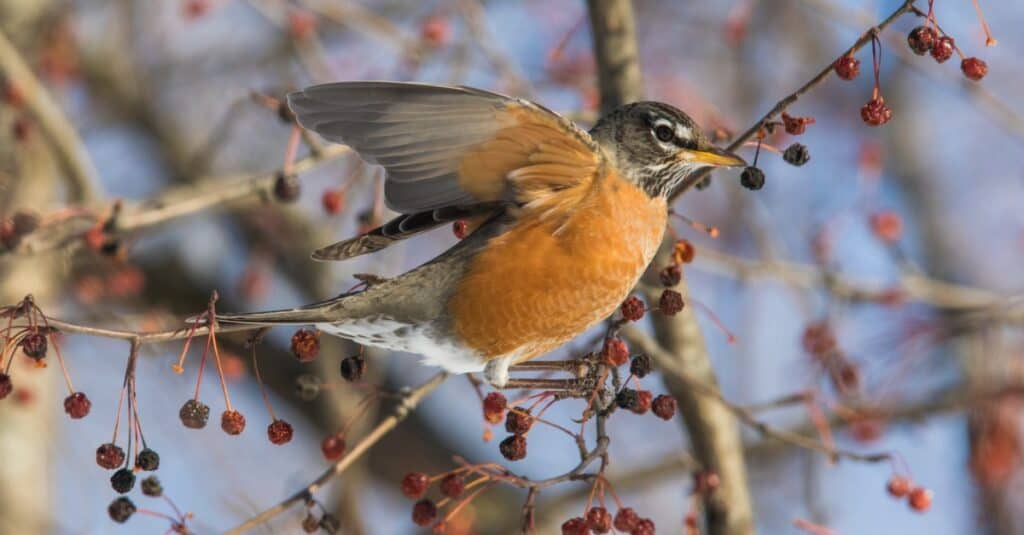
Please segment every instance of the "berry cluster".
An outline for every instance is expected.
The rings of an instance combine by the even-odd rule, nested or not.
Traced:
[[[935,0],[930,0],[928,13],[925,18],[925,24],[916,27],[908,34],[907,41],[909,47],[915,54],[922,56],[929,54],[938,63],[943,63],[950,59],[955,52],[961,59],[961,70],[965,77],[973,81],[979,81],[987,75],[988,69],[987,64],[982,60],[976,57],[968,57],[959,49],[953,37],[945,33],[937,23],[933,4]],[[982,24],[987,37],[986,46],[993,46],[995,41],[982,17]]]
[[[452,503],[448,516],[452,515],[474,495],[463,496],[467,490],[487,482],[490,478],[486,475],[480,475],[475,479],[467,482],[464,474],[473,467],[464,467],[437,475],[432,477],[420,472],[411,472],[405,475],[400,484],[401,491],[409,499],[416,500],[411,511],[411,518],[416,525],[423,527],[429,526],[437,520],[439,510]],[[431,486],[436,483],[442,497],[436,501],[425,497]],[[438,525],[443,524],[443,519]]]
[[[886,488],[890,496],[897,499],[906,499],[909,507],[913,510],[919,512],[926,512],[931,506],[933,495],[932,491],[922,486],[914,485],[908,477],[896,474],[894,474],[887,483]]]
[[[632,535],[653,535],[655,531],[655,524],[651,519],[640,517],[633,508],[624,506],[605,478],[598,478],[595,482],[591,494],[591,499],[588,503],[582,516],[574,517],[567,520],[561,525],[561,534],[566,535],[580,535],[605,534],[614,531],[620,533]],[[605,490],[610,491],[617,508],[614,517],[606,507]]]

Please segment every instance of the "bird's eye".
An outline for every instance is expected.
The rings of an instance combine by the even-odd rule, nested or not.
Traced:
[[[655,135],[658,140],[664,142],[668,142],[673,140],[675,136],[674,130],[670,127],[666,125],[657,125],[654,130]]]

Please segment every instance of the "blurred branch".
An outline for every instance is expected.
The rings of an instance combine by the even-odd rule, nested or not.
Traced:
[[[84,145],[67,118],[53,99],[32,72],[14,45],[2,31],[0,31],[0,73],[6,78],[5,83],[10,84],[13,90],[19,92],[24,99],[25,105],[44,133],[48,137],[69,177],[72,195],[75,200],[83,202],[90,202],[95,200],[100,183],[97,172]]]
[[[830,62],[827,66],[793,92],[780,100],[759,120],[731,142],[727,149],[733,151],[738,149],[745,143],[752,138],[770,121],[779,115],[803,96],[821,84],[833,74],[833,62]],[[881,22],[877,25],[867,29],[855,42],[838,57],[845,55],[852,55],[870,42],[873,36],[879,35],[894,22],[905,14],[916,13],[914,6],[914,0],[905,0],[900,6]],[[709,168],[690,174],[680,185],[674,195],[674,199],[701,181],[709,175]]]
[[[109,220],[103,223],[105,233],[114,237],[192,215],[200,211],[223,207],[230,203],[250,199],[270,196],[275,181],[284,171],[277,170],[272,172],[240,177],[211,177],[192,185],[173,187],[149,200],[137,202],[116,202],[108,211],[112,214]],[[83,217],[64,218],[41,226],[24,239],[14,252],[31,254],[63,247],[77,243],[82,246],[81,234],[96,226],[98,217]],[[289,169],[294,173],[302,173],[350,152],[347,146],[331,145],[321,152],[296,161]]]
[[[489,31],[486,24],[486,13],[482,5],[476,0],[458,0],[459,9],[473,40],[487,59],[505,82],[509,85],[508,91],[514,94],[528,96],[534,92],[531,85],[515,67],[511,59],[494,45],[494,40]]]
[[[277,504],[240,524],[227,532],[229,534],[242,534],[279,515],[294,505],[311,500],[313,495],[325,484],[335,477],[340,475],[384,436],[393,429],[417,407],[421,400],[442,384],[449,376],[443,372],[436,375],[407,394],[389,416],[383,420],[349,452],[341,459],[329,468],[303,489]]]

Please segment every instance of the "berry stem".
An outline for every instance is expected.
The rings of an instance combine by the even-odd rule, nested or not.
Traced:
[[[200,388],[209,350],[210,350],[212,335],[212,327],[211,325],[210,332],[207,337],[207,341],[202,354],[198,371],[193,400],[198,400]]]
[[[696,221],[682,214],[673,211],[672,215],[682,221],[695,230],[705,233],[712,238],[717,238],[719,235],[719,230],[717,227]],[[752,144],[752,142],[748,142],[747,144]],[[777,153],[779,149],[775,149]]]
[[[443,518],[440,522],[442,524],[447,522],[459,512],[464,507],[482,493],[493,487],[496,483],[495,481],[491,481],[490,483],[478,489],[459,500]]]
[[[52,333],[48,337],[51,345],[54,350],[56,355],[70,395],[73,394],[75,391],[68,371],[58,343]]]
[[[212,347],[219,380],[225,401],[226,409],[229,411],[233,411],[223,370],[216,337],[216,320],[211,320],[210,324],[209,339],[212,343]]]
[[[284,162],[282,168],[283,175],[288,176],[292,174],[295,159],[299,143],[301,139],[301,128],[296,124],[292,129],[289,136],[284,157]]]
[[[992,34],[981,9],[978,0],[973,0],[973,4],[986,37],[986,47],[990,47],[995,46],[998,42]]]
[[[252,363],[255,376],[260,389],[261,395],[273,422],[277,420],[277,418],[273,409],[264,383],[262,380],[259,369],[256,348],[257,345],[255,341],[252,344]]]
[[[173,371],[178,374],[182,373],[184,369],[183,366],[189,348],[192,340],[198,327],[199,321],[197,320],[192,326],[185,340],[185,343],[177,364],[172,366]],[[205,312],[199,319],[207,318]]]

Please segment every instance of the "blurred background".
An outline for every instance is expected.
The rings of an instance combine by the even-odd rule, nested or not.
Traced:
[[[691,300],[724,398],[742,408],[809,391],[820,414],[830,419],[836,447],[857,452],[897,452],[897,471],[935,493],[930,510],[921,514],[885,493],[892,464],[829,461],[829,457],[741,430],[755,528],[762,533],[797,533],[797,517],[842,533],[1020,533],[1024,528],[1020,465],[1022,361],[1019,264],[1024,256],[1024,110],[1021,99],[1024,10],[1015,2],[981,2],[999,46],[989,47],[972,3],[937,0],[936,19],[967,55],[984,58],[991,72],[981,83],[964,79],[957,58],[941,65],[908,49],[905,35],[922,19],[907,15],[881,36],[880,88],[895,118],[878,129],[862,123],[858,109],[872,97],[871,55],[863,49],[861,77],[848,83],[832,77],[788,110],[816,120],[799,139],[779,131],[764,140],[773,147],[807,144],[812,160],[796,168],[765,147],[758,158],[768,182],[758,193],[741,188],[734,173],[717,176],[707,189],[689,191],[675,203],[676,212],[719,230],[716,239],[676,218],[675,232],[696,245],[696,261],[686,268]],[[536,100],[587,125],[595,119],[600,99],[586,3],[579,1],[196,0],[116,1],[2,0],[0,4],[3,80],[21,57],[42,87],[6,84],[0,111],[0,194],[4,218],[31,211],[45,225],[81,217],[94,224],[121,198],[129,205],[171,192],[180,201],[254,175],[265,190],[285,161],[290,129],[272,103],[291,89],[322,81],[381,79],[472,85]],[[389,216],[378,200],[382,173],[339,150],[312,158],[306,143],[299,148],[301,194],[292,204],[259,194],[143,225],[98,252],[84,246],[80,233],[59,242],[28,235],[35,254],[16,242],[0,259],[4,304],[32,293],[48,315],[91,325],[144,330],[179,327],[183,317],[200,312],[215,288],[221,310],[252,310],[290,306],[335,295],[355,284],[353,273],[393,276],[431,257],[456,241],[449,228],[340,265],[313,263],[308,253]],[[292,443],[274,447],[264,435],[267,416],[241,336],[225,336],[226,370],[234,403],[250,423],[239,437],[182,428],[176,411],[191,394],[199,362],[194,349],[181,376],[170,371],[182,344],[146,346],[138,363],[138,408],[149,446],[161,453],[160,480],[177,507],[195,514],[188,524],[197,533],[222,532],[297,491],[325,469],[319,440],[349,423],[362,392],[340,380],[337,363],[357,349],[326,337],[318,360],[301,365],[287,351],[291,330],[271,333],[257,354],[276,412],[296,427]],[[675,105],[724,138],[742,131],[849,47],[861,33],[902,2],[831,0],[635,1],[634,8],[645,96]],[[76,388],[93,400],[89,417],[71,421],[63,412],[64,385],[56,365],[41,371],[15,358],[14,391],[0,406],[0,533],[162,533],[168,521],[140,515],[115,525],[105,511],[115,494],[94,459],[95,447],[109,440],[129,349],[126,342],[68,334],[61,345]],[[487,442],[476,394],[464,377],[451,378],[373,451],[316,497],[341,520],[343,533],[415,533],[398,481],[410,470],[438,473],[451,468],[453,454],[478,462],[503,462],[495,440]],[[621,414],[611,420],[611,482],[621,498],[668,533],[682,532],[696,465],[683,421]],[[452,526],[470,533],[517,533],[524,492],[499,486],[472,503]],[[533,479],[563,473],[579,460],[575,445],[560,432],[544,427],[530,433],[530,455],[511,466]],[[541,534],[582,513],[589,487],[568,483],[541,493],[537,513]],[[420,383],[433,373],[410,356],[369,352],[369,382],[396,388]],[[762,423],[818,437],[807,403],[755,412]],[[823,359],[804,350],[807,329],[827,324],[839,347]],[[305,511],[300,505],[262,528],[265,533],[297,533]],[[386,408],[371,405],[350,431],[350,447]],[[219,413],[219,384],[208,366],[200,395]],[[554,405],[547,418],[567,425],[582,405],[571,401]],[[312,401],[295,391],[302,375],[318,377],[324,386]],[[41,92],[70,124],[71,140],[60,135],[63,118],[39,114]],[[133,494],[137,506],[170,514],[170,504]],[[587,335],[552,358],[590,351]],[[56,146],[85,147],[72,165]],[[667,390],[656,373],[643,383],[657,394]]]

